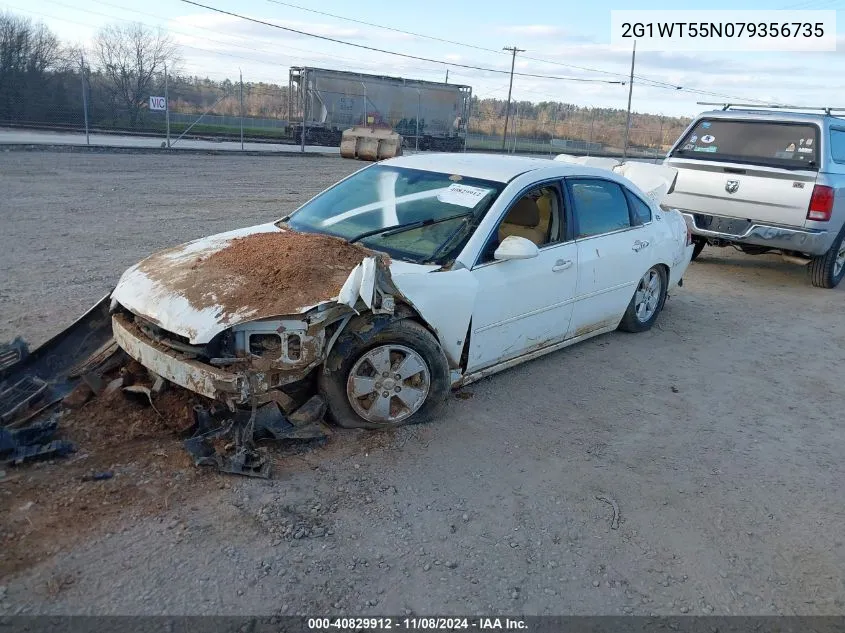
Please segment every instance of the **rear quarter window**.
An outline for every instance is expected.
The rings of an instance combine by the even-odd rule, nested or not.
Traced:
[[[840,163],[845,163],[845,130],[830,129],[830,140],[831,154],[834,161]]]
[[[818,154],[819,128],[813,124],[766,121],[745,121],[714,119],[701,119],[677,146],[671,155],[685,158],[745,163],[802,169],[818,169]]]
[[[652,221],[651,208],[646,203],[633,193],[626,189],[625,194],[629,203],[634,221],[635,224],[645,224]]]

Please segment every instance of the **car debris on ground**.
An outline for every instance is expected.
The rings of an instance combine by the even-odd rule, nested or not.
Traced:
[[[183,390],[156,376],[126,356],[110,338],[70,371],[49,372],[44,369],[55,365],[48,362],[34,368],[29,361],[38,356],[52,357],[41,348],[33,355],[22,338],[0,345],[0,466],[17,466],[31,461],[65,457],[77,451],[76,445],[68,440],[54,439],[66,414],[79,410],[94,399],[112,396],[119,390],[124,397],[139,400],[151,408],[158,417],[173,415],[172,411],[157,409],[158,396],[168,389]],[[299,439],[304,440],[328,437],[332,433],[322,420],[326,410],[325,401],[319,396],[313,396],[301,403],[280,391],[273,401],[251,409],[231,411],[219,403],[193,404],[192,419],[181,421],[184,447],[197,466],[214,466],[221,472],[266,478],[270,476],[270,461],[266,448],[256,444],[265,440]],[[84,476],[82,481],[103,481],[115,476],[112,471],[101,471]],[[179,419],[169,422],[179,428]]]

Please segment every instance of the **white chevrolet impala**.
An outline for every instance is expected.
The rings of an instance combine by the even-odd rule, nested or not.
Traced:
[[[686,223],[678,211],[666,210],[630,180],[610,170],[552,160],[477,154],[424,154],[388,160],[362,168],[276,222],[205,238],[156,254],[126,271],[112,294],[113,332],[120,347],[157,375],[234,408],[270,402],[278,392],[297,393],[311,389],[325,399],[330,417],[342,426],[377,428],[431,418],[450,389],[617,328],[629,332],[647,331],[658,318],[669,291],[680,283],[693,251]],[[238,290],[256,282],[252,270],[214,271],[215,254],[269,233],[293,243],[301,253],[320,260],[340,283],[311,284],[308,288],[268,287],[258,297],[244,300]],[[332,261],[325,236],[335,236],[338,248],[361,248],[357,261]],[[300,279],[295,259],[280,254],[276,278]],[[303,302],[283,301],[285,292]]]

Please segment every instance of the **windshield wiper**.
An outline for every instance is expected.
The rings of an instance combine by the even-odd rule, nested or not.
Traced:
[[[420,227],[432,225],[473,215],[472,211],[460,214],[437,219],[429,219],[370,230],[357,235],[348,241],[354,243],[362,239],[376,235],[389,236],[415,229]]]

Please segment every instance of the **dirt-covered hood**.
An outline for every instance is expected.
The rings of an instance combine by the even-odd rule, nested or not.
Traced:
[[[354,306],[362,279],[361,271],[374,265],[389,267],[390,273],[427,272],[436,267],[389,262],[387,258],[362,247],[331,236],[301,233],[277,227],[269,223],[209,236],[154,254],[128,269],[122,276],[112,294],[112,299],[130,311],[153,322],[164,329],[186,337],[194,344],[207,343],[217,334],[236,324],[259,319],[304,313],[322,303],[340,300]]]

